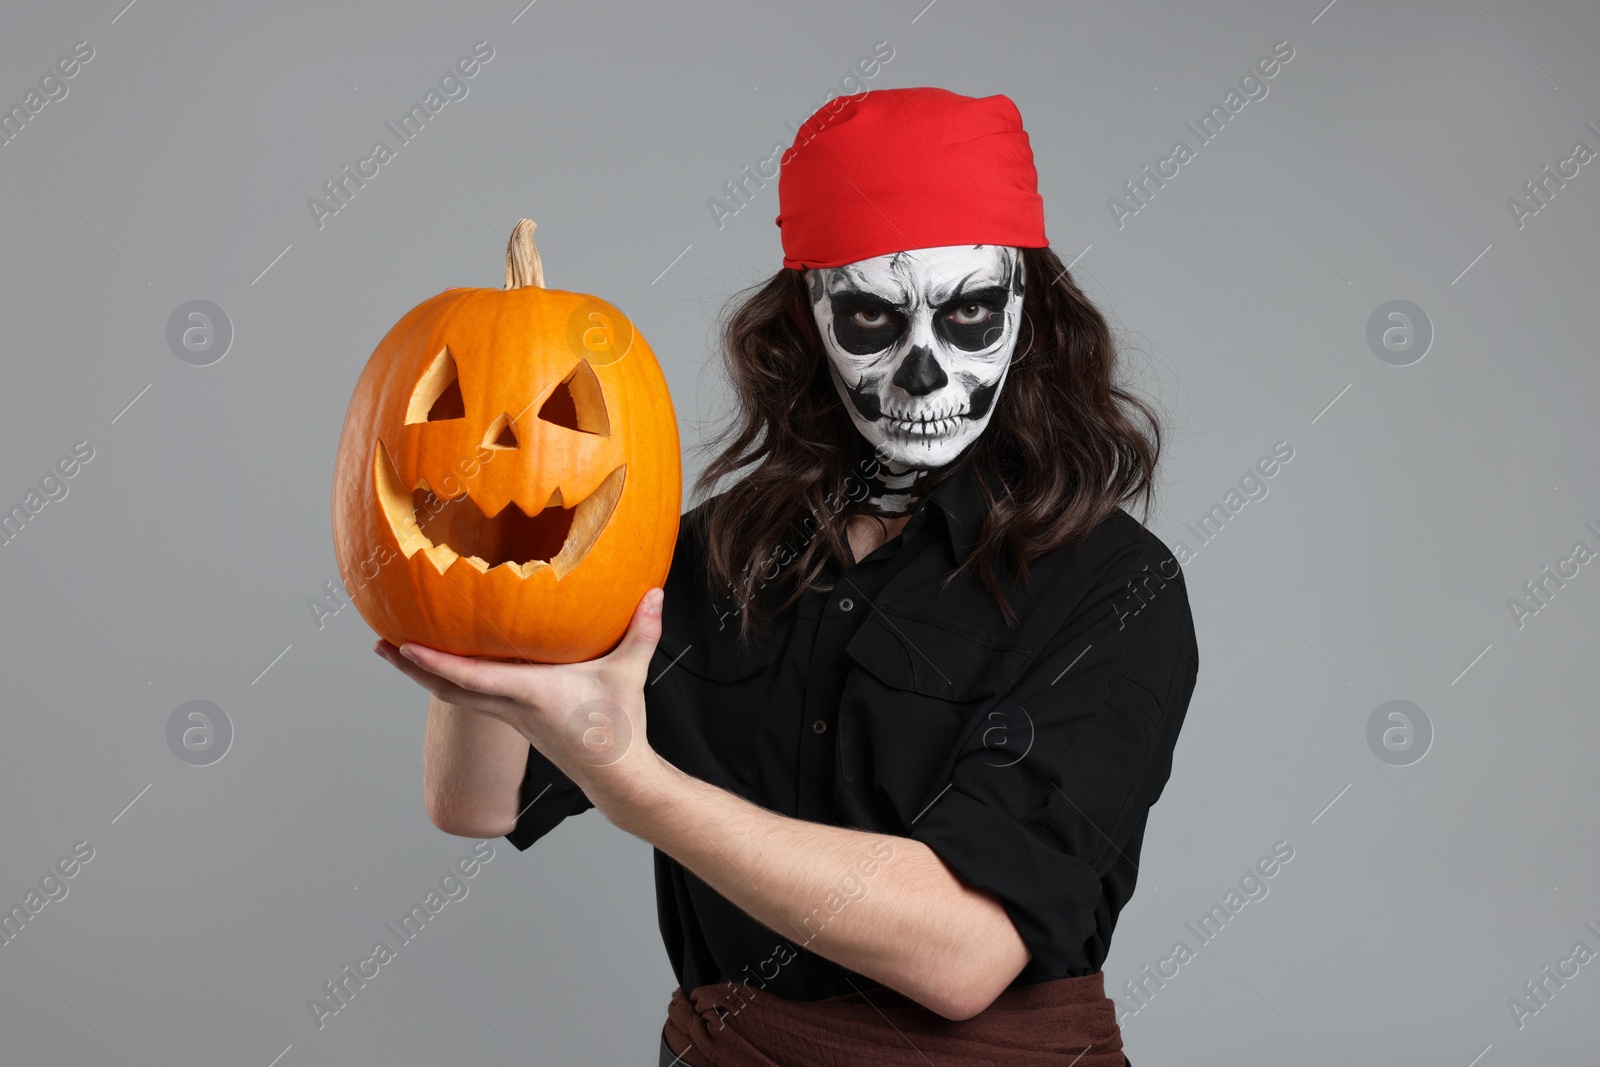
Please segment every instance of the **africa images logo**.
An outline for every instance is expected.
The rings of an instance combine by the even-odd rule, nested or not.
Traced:
[[[495,854],[494,846],[485,840],[477,843],[468,855],[462,857],[438,879],[437,888],[429,887],[420,903],[415,903],[394,922],[384,922],[385,929],[393,935],[396,943],[391,945],[388,938],[382,938],[373,944],[370,954],[352,966],[346,964],[336,976],[323,984],[324,997],[313,996],[306,1000],[318,1030],[324,1029],[327,1020],[349,1006],[357,994],[382,973],[382,968],[397,959],[399,950],[414,940],[431,920],[439,915],[449,903],[464,900],[470,891],[467,882],[478,875]]]
[[[438,88],[429,87],[420,103],[415,103],[395,122],[384,123],[386,128],[394,136],[396,144],[392,147],[386,139],[375,140],[368,155],[357,160],[353,170],[347,163],[332,180],[324,182],[322,189],[328,199],[308,198],[307,207],[319,230],[325,227],[326,219],[342,211],[367,182],[377,177],[381,168],[397,157],[398,150],[419,136],[429,121],[440,113],[450,102],[464,100],[470,91],[469,83],[494,56],[494,50],[485,39],[472,45],[471,54],[463,56],[438,79]]]

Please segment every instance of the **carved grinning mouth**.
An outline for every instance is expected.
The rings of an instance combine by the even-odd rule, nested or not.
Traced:
[[[561,579],[587,554],[611,517],[624,485],[626,464],[615,468],[588,497],[568,508],[558,487],[541,507],[529,512],[516,500],[489,516],[467,492],[451,498],[439,498],[423,478],[407,490],[386,448],[380,440],[375,449],[374,480],[381,505],[406,558],[421,550],[442,574],[459,558],[482,573],[503,566],[524,579],[547,566]]]

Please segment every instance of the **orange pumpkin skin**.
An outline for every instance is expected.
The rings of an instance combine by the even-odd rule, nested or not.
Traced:
[[[395,645],[411,641],[461,655],[555,663],[592,659],[616,646],[644,592],[666,580],[678,531],[682,483],[678,431],[666,380],[647,342],[615,307],[590,295],[531,286],[509,289],[452,289],[423,302],[405,315],[376,347],[357,383],[341,434],[332,503],[335,546],[341,574],[361,615],[378,634]],[[459,397],[451,411],[429,401],[453,361]],[[558,519],[573,520],[564,540]]]

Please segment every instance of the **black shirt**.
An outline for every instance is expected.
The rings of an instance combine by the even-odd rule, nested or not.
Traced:
[[[1169,777],[1172,753],[1197,678],[1198,652],[1183,575],[1163,542],[1119,508],[1081,544],[1054,550],[1031,563],[1027,592],[1006,586],[1021,623],[1008,630],[998,606],[972,571],[937,589],[974,543],[984,504],[970,465],[962,464],[929,495],[900,533],[851,568],[830,571],[832,590],[811,590],[750,648],[740,647],[732,598],[709,595],[698,525],[685,516],[665,589],[663,630],[645,690],[648,741],[661,756],[684,771],[788,817],[921,840],[963,881],[996,894],[1032,955],[1017,985],[1100,971],[1118,914],[1133,892],[1147,815]],[[816,1000],[876,985],[756,922],[671,857],[655,851],[658,920],[674,972],[683,989],[737,979],[789,999]],[[507,840],[525,850],[561,820],[594,806],[575,785],[530,746],[518,824]]]

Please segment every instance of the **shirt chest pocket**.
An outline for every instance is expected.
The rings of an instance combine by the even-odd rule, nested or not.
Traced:
[[[859,793],[873,785],[891,796],[918,795],[970,732],[983,726],[984,710],[1004,696],[1033,658],[1023,649],[998,645],[936,623],[872,611],[845,649],[852,664],[840,708],[839,739],[840,774]]]
[[[727,639],[726,633],[682,632],[685,628],[665,626],[646,679],[647,731],[651,746],[677,768],[746,796],[754,789],[754,745],[756,721],[772,681],[772,664],[778,650],[778,641],[761,642],[748,650]]]

